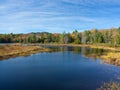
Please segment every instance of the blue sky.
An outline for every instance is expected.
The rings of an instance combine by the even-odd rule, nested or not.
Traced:
[[[79,31],[88,30],[98,28],[96,29],[101,29],[115,27],[119,27],[120,25],[120,0],[0,0],[0,33],[21,33],[38,32],[42,32],[46,31],[47,32],[57,32],[61,33],[65,31],[66,32],[71,32],[76,29]]]

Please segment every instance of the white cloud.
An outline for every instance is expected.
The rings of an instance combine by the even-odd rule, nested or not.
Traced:
[[[115,9],[114,11],[112,7],[111,8],[107,8],[105,5],[101,5],[107,3],[108,6],[109,2],[110,1],[104,0],[61,0],[18,0],[6,0],[6,3],[5,1],[1,3],[0,4],[0,33],[3,32],[32,32],[28,30],[41,30],[54,31],[59,30],[64,31],[69,29],[70,30],[76,28],[82,28],[101,27],[105,25],[109,26],[113,22],[117,22],[117,23],[113,25],[117,26],[119,25],[118,18],[120,13],[116,14],[119,10],[120,7],[114,7]],[[119,3],[119,1],[117,0],[109,0],[114,3]],[[109,19],[112,17],[112,18],[110,21]]]

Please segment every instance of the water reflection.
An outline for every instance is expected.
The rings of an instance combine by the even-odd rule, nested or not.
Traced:
[[[95,59],[101,55],[105,54],[107,51],[102,49],[95,49],[87,47],[61,47],[57,46],[59,47],[55,46],[57,47],[48,46],[48,48],[52,49],[52,52],[61,52],[70,51],[76,54],[81,54],[86,56],[87,57],[95,58]]]
[[[113,81],[119,82],[120,69],[119,67],[107,64],[100,64],[100,59],[95,59],[97,58],[101,55],[105,53],[107,53],[107,51],[100,49],[93,49],[86,47],[60,47],[44,46],[53,50],[52,52],[47,52],[39,53],[32,55],[28,57],[19,57],[12,59],[12,58],[8,60],[0,62],[0,72],[1,70],[0,79],[0,90],[95,90],[101,86],[104,82],[108,82]]]
[[[114,52],[112,51],[101,49],[92,48],[86,47],[77,47],[63,46],[44,46],[53,50],[52,51],[51,53],[54,52],[63,52],[64,53],[66,51],[70,51],[76,54],[80,54],[84,56],[84,57],[91,58],[94,60],[99,59],[101,59],[101,63],[100,61],[101,64],[106,64],[106,63],[119,66],[117,63],[116,64],[114,60],[108,60],[110,61],[106,60],[104,60],[100,57],[104,55],[105,55],[110,52]]]
[[[110,52],[113,52],[111,51],[102,49],[98,49],[86,47],[80,47],[66,46],[56,46],[42,45],[42,47],[47,48],[49,48],[53,50],[47,53],[58,52],[63,52],[64,53],[66,51],[72,52],[76,54],[80,54],[84,56],[84,57],[91,58],[94,60],[99,59],[101,59],[101,63],[100,61],[101,64],[106,64],[106,63],[110,64],[117,65],[114,60],[108,60],[110,61],[102,60],[101,56],[104,55],[105,55]],[[14,56],[10,57],[0,58],[0,60],[6,60],[10,58],[15,58],[18,56]],[[22,57],[27,57],[30,55],[25,55]]]

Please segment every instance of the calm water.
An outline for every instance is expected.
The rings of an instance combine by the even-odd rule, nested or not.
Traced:
[[[93,58],[94,57],[91,58],[87,57],[90,53],[98,55],[105,52],[106,51],[96,49],[92,49],[76,47],[77,48],[69,47],[53,47],[51,48],[55,51],[54,52],[46,53],[40,53],[36,54],[26,57],[21,57],[13,58],[6,60],[0,61],[0,90],[95,90],[103,84],[103,82],[115,81],[119,81],[120,71],[120,67],[115,66],[113,65],[105,64],[101,64],[101,60]]]

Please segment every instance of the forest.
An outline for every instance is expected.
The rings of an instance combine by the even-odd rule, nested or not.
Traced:
[[[119,46],[120,44],[120,27],[118,28],[105,29],[101,30],[94,29],[92,30],[86,30],[83,32],[79,32],[76,30],[75,30],[71,33],[67,33],[65,32],[61,33],[57,33],[41,32],[24,34],[12,34],[14,33],[6,34],[0,34],[0,43],[45,43],[43,44],[49,43],[66,44],[105,44],[113,46]]]

